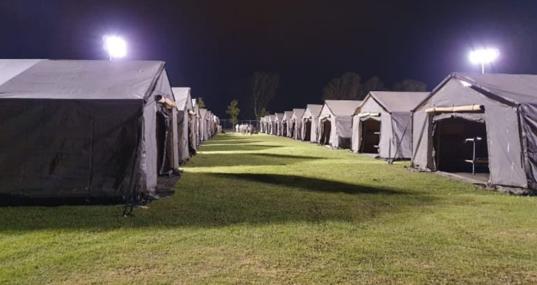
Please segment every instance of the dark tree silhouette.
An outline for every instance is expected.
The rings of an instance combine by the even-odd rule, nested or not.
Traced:
[[[340,77],[332,79],[325,87],[323,90],[323,99],[327,100],[352,100],[359,99],[361,92],[362,87],[361,82],[360,76],[356,73],[350,72],[346,72]]]
[[[414,91],[418,92],[427,91],[427,85],[423,82],[416,80],[410,79],[406,79],[396,83],[393,88],[394,91]]]
[[[233,126],[237,124],[238,123],[238,119],[240,112],[240,110],[238,100],[234,99],[233,99],[228,106],[226,112],[230,117],[231,123],[232,121]]]
[[[206,108],[206,106],[203,100],[204,99],[200,97],[198,98],[197,98],[196,102],[199,108]]]
[[[256,118],[258,119],[264,114],[267,107],[271,100],[276,96],[280,81],[280,77],[277,73],[261,72],[255,72],[251,80],[252,95],[251,100],[251,107],[253,111]]]

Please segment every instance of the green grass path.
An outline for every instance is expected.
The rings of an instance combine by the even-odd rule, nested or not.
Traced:
[[[144,283],[210,284],[219,283],[250,283],[327,284],[340,283],[395,284],[468,283],[498,284],[537,283],[537,198],[512,196],[488,191],[432,174],[409,172],[406,162],[393,165],[342,150],[331,150],[317,145],[269,136],[221,135],[206,144],[187,166],[174,196],[154,202],[146,209],[136,209],[134,217],[122,218],[120,206],[8,207],[0,207],[0,284],[82,284],[105,283],[121,284]]]

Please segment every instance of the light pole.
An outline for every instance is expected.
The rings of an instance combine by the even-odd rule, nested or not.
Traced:
[[[127,53],[127,42],[122,38],[118,36],[114,35],[107,35],[103,37],[103,48],[107,51],[109,58],[110,61],[117,58],[117,59],[126,57]]]
[[[470,52],[468,57],[471,63],[473,64],[480,65],[481,67],[481,73],[485,75],[485,67],[487,64],[491,64],[493,62],[498,58],[500,54],[499,50],[492,48],[483,48],[485,49],[480,49],[474,50]]]

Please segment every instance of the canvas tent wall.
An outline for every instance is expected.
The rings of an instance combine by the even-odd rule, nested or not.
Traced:
[[[326,100],[321,110],[318,122],[320,129],[320,143],[324,145],[329,145],[335,148],[350,148],[351,144],[352,128],[352,117],[360,105],[362,101],[352,100]]]
[[[207,109],[203,108],[200,108],[199,110],[200,116],[200,120],[199,118],[200,123],[199,124],[200,128],[199,129],[200,133],[200,137],[202,142],[207,140],[208,138],[208,132],[207,127],[208,129],[207,118]]]
[[[318,121],[321,110],[323,105],[312,104],[308,104],[303,115],[302,122],[302,140],[309,140],[310,142],[319,143],[319,132]]]
[[[274,113],[274,115],[269,115],[268,122],[268,134],[272,135],[276,135],[277,131],[277,117]]]
[[[302,120],[304,113],[305,109],[296,108],[294,109],[293,110],[293,114],[290,121],[290,125],[291,133],[292,131],[291,137],[297,140],[301,140],[302,138],[302,132],[301,134],[302,126]]]
[[[274,135],[281,136],[283,135],[283,129],[282,131],[283,125],[283,123],[282,122],[284,114],[282,113],[275,113],[275,117],[274,120],[275,124],[274,124],[276,128],[276,131]]]
[[[417,107],[413,115],[413,151],[412,166],[418,169],[436,171],[444,168],[461,167],[471,159],[472,143],[466,143],[466,139],[472,139],[481,136],[478,146],[483,152],[478,162],[485,163],[489,172],[488,183],[492,185],[536,189],[537,163],[536,151],[537,147],[537,81],[537,75],[496,74],[474,75],[455,73],[447,77],[431,94],[428,98]],[[441,147],[447,143],[452,143],[447,147]],[[461,170],[467,172],[467,168]]]
[[[283,133],[280,135],[287,137],[291,137],[291,133],[290,124],[293,112],[291,111],[285,111],[282,120],[282,127]]]
[[[157,175],[171,171],[175,167],[170,151],[175,143],[172,139],[174,99],[162,61],[57,61],[43,60],[28,68],[0,86],[0,167],[1,195],[36,198],[109,198],[133,201],[145,195],[155,195],[157,188]]]
[[[412,154],[412,132],[411,111],[428,96],[429,92],[396,92],[372,91],[366,97],[353,118],[352,151],[356,152],[377,154],[382,158],[391,160],[398,159],[410,159]]]
[[[176,87],[171,89],[174,94],[178,111],[177,117],[178,123],[178,145],[177,147],[179,151],[179,162],[182,163],[186,162],[191,156],[191,152],[195,151],[192,140],[192,124],[191,122],[192,118],[191,114],[193,110],[192,101],[190,92],[190,88],[186,87]]]

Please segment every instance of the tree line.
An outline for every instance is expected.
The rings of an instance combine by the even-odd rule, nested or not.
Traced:
[[[397,82],[390,87],[385,84],[378,76],[373,76],[364,81],[359,74],[352,72],[346,72],[340,76],[332,79],[326,84],[322,91],[322,100],[362,100],[371,91],[426,91],[427,85],[423,82],[412,79],[407,79]],[[255,72],[252,76],[249,82],[250,95],[246,101],[242,106],[252,113],[257,119],[269,114],[268,107],[271,101],[276,97],[278,89],[280,85],[280,77],[278,73],[264,72]],[[237,124],[240,113],[239,103],[237,99],[233,99],[228,106],[226,113],[234,124]]]

